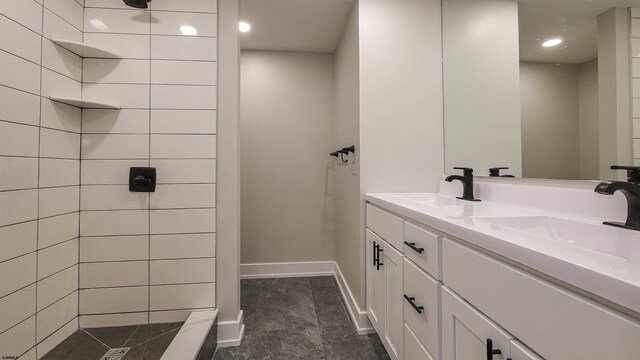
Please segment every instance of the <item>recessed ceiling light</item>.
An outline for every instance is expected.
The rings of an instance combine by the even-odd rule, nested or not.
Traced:
[[[558,45],[563,42],[562,41],[561,39],[555,38],[556,39],[551,39],[546,41],[542,44],[544,48],[545,47],[553,47]]]
[[[195,27],[188,25],[184,25],[180,27],[180,29],[183,35],[193,36],[197,35],[197,30]]]
[[[246,22],[243,21],[239,22],[239,31],[245,33],[250,31],[251,29],[251,25]]]

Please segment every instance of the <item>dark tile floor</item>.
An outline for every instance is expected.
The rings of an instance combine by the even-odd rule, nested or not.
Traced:
[[[82,329],[77,331],[46,355],[42,360],[100,360],[109,350],[120,348],[130,348],[122,360],[158,360],[162,355],[178,332],[183,323],[170,323],[168,324],[156,324],[88,329]]]
[[[245,334],[240,347],[219,348],[214,360],[241,359],[303,359],[307,360],[326,359],[356,360],[361,359],[390,359],[377,335],[358,335],[345,309],[341,295],[333,277],[312,277],[277,279],[245,280],[241,281],[241,307],[244,311]]]

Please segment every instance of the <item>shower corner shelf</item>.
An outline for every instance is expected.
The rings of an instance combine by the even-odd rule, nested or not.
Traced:
[[[118,105],[102,102],[94,101],[83,99],[76,98],[56,97],[52,97],[48,98],[53,101],[77,107],[84,109],[106,109],[119,110],[122,108]]]
[[[51,39],[52,42],[84,58],[95,58],[118,59],[122,59],[122,56],[109,50],[108,50],[95,46],[80,42],[73,41],[53,38],[55,39]]]

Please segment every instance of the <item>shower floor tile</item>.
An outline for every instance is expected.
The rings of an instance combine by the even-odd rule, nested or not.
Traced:
[[[113,349],[128,349],[121,360],[158,360],[162,355],[178,332],[183,323],[179,323],[155,324],[87,329],[82,329],[77,331],[46,355],[42,360],[101,360]]]
[[[245,333],[241,345],[237,347],[219,348],[213,360],[257,359],[302,359],[306,360],[323,359],[361,360],[390,359],[377,335],[358,335],[347,312],[337,285],[333,277],[311,277],[303,278],[241,280],[241,307],[244,311]]]

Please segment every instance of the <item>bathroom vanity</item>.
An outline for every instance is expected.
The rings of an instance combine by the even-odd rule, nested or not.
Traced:
[[[513,184],[489,183],[475,184],[482,202],[466,202],[455,198],[461,193],[458,186],[442,182],[440,194],[367,194],[366,199],[366,311],[392,359],[463,360],[467,359],[512,360],[536,359],[623,360],[640,358],[640,232],[603,225],[600,216],[608,211],[615,218],[624,217],[625,201],[621,196],[602,198],[587,187],[580,189]]]

